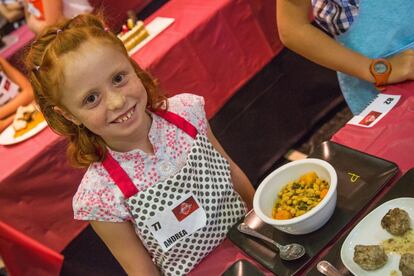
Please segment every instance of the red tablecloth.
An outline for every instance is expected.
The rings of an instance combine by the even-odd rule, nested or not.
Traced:
[[[138,13],[144,9],[152,0],[129,0],[125,1],[111,0],[88,0],[89,4],[93,7],[95,11],[100,10],[98,11],[103,11],[105,18],[107,24],[109,24],[110,28],[114,30],[120,30],[122,25],[127,17],[127,12],[130,10],[135,11],[135,13]]]
[[[265,36],[267,39],[275,55],[280,52],[279,51],[284,47],[279,38],[276,25],[276,1],[272,0],[248,0],[252,8],[254,15],[257,19]]]
[[[34,39],[35,35],[27,26],[28,25],[23,25],[18,29],[9,34],[8,36],[10,40],[16,40],[16,42],[0,50],[0,55],[5,58],[8,59],[12,57],[15,53],[26,45],[32,40]]]
[[[366,128],[350,125],[344,127],[333,136],[332,140],[336,142],[361,151],[392,161],[398,165],[402,173],[406,172],[410,168],[414,167],[414,82],[406,82],[406,83],[395,85],[388,88],[382,93],[400,95],[402,96],[399,102],[393,110],[379,122],[371,128]]]
[[[372,128],[364,128],[351,125],[346,125],[335,134],[332,140],[336,142],[361,151],[395,162],[403,173],[414,166],[414,82],[409,82],[388,87],[384,93],[398,95],[402,96],[399,102],[387,116],[386,116]],[[227,240],[216,249],[192,271],[191,275],[220,275],[236,261],[242,259],[246,259],[253,263],[255,262],[248,256],[243,253],[238,247]],[[267,271],[262,266],[257,265],[263,272]],[[326,248],[322,254],[325,254],[329,248]],[[377,197],[381,197],[384,193],[380,193]]]
[[[132,56],[140,65],[150,71],[160,82],[163,89],[170,95],[185,92],[194,93],[205,97],[207,117],[211,118],[242,85],[269,62],[282,47],[280,43],[269,37],[275,33],[270,30],[272,28],[276,29],[275,23],[263,30],[264,22],[275,22],[274,15],[266,11],[262,2],[259,6],[257,0],[211,0],[207,1],[185,0],[171,0],[146,20],[146,24],[158,16],[175,18],[175,22],[167,29]],[[265,0],[268,9],[273,9],[275,1]]]
[[[26,235],[59,252],[84,228],[87,224],[73,220],[73,214],[71,206],[72,197],[76,190],[84,171],[71,168],[66,162],[65,149],[65,141],[52,132],[48,127],[39,134],[21,143],[10,146],[0,146],[0,221],[4,222],[22,232]]]

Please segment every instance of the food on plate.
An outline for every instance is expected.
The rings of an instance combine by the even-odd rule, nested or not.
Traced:
[[[17,110],[16,114],[13,121],[12,126],[15,132],[14,137],[15,138],[19,137],[23,135],[29,131],[34,128],[40,123],[44,121],[44,118],[41,112],[37,111],[33,105],[29,105],[27,106],[20,106]]]
[[[375,270],[384,266],[387,261],[387,253],[393,252],[401,255],[400,268],[401,272],[403,272],[403,276],[408,275],[414,276],[414,230],[410,228],[410,219],[407,212],[399,208],[393,208],[388,211],[381,221],[381,226],[395,236],[384,241],[379,245],[356,245],[354,249],[354,260],[359,266],[365,270]]]
[[[315,172],[310,172],[303,175],[298,179],[289,183],[279,191],[275,205],[272,211],[272,217],[275,219],[290,219],[304,214],[316,206],[326,195],[329,189],[329,184],[327,181],[320,179]]]
[[[362,269],[370,271],[378,269],[382,267],[386,264],[388,258],[384,250],[381,246],[377,245],[356,245],[354,249],[354,256],[353,258],[354,262],[358,264]]]
[[[407,253],[409,253],[414,254],[414,230],[412,229],[411,229],[401,236],[396,236],[388,239],[382,242],[381,245],[387,253],[394,252],[401,255]]]
[[[381,222],[381,226],[392,235],[398,235],[396,236],[402,235],[407,232],[410,228],[410,219],[408,213],[402,209],[398,208],[393,208],[388,211],[386,215],[382,218]]]
[[[122,31],[118,36],[124,44],[125,48],[129,51],[139,44],[142,41],[147,37],[149,36],[149,34],[145,27],[143,22],[141,21],[137,21],[135,25],[131,24],[127,24],[130,26],[128,27],[125,25],[123,26]]]
[[[413,276],[414,274],[414,254],[406,253],[402,255],[399,264],[399,268],[402,273],[403,276]]]

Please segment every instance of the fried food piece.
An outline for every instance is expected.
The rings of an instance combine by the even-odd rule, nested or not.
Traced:
[[[410,219],[408,214],[406,211],[399,208],[395,208],[389,210],[386,215],[382,218],[381,222],[381,226],[387,231],[391,234],[399,236],[402,235],[410,229]]]
[[[34,111],[36,112],[31,113],[28,119],[24,119],[25,123],[26,121],[26,125],[25,127],[15,131],[14,138],[21,136],[29,131],[35,127],[39,124],[44,121],[44,119],[43,114],[38,111]]]
[[[14,134],[14,138],[20,137],[34,128],[45,120],[41,112],[37,111],[35,107],[31,104],[30,104],[26,106],[20,106],[17,110],[16,114],[13,121],[12,126],[15,132]]]
[[[385,265],[388,259],[387,255],[385,253],[384,249],[378,245],[356,245],[354,249],[354,255],[353,259],[355,263],[356,263],[363,269],[369,271],[378,269]]]
[[[399,268],[402,273],[403,276],[414,276],[414,254],[408,253],[404,253],[406,254],[401,255],[400,263],[399,264]]]

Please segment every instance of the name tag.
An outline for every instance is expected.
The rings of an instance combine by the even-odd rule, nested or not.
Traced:
[[[40,10],[32,3],[27,3],[27,11],[38,19],[41,19],[42,15]]]
[[[190,235],[206,225],[207,221],[206,214],[200,203],[198,201],[194,194],[189,193],[173,204],[162,212],[156,214],[145,222],[146,227],[149,229],[158,242],[163,251],[166,252],[182,239],[187,236]]]

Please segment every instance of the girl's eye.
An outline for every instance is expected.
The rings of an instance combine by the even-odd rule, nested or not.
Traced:
[[[96,103],[98,99],[98,95],[96,94],[90,94],[92,95],[88,95],[84,100],[84,104],[89,105]]]
[[[126,78],[125,74],[123,73],[118,73],[120,74],[116,74],[113,78],[113,80],[112,80],[114,85],[119,85],[124,83]]]

